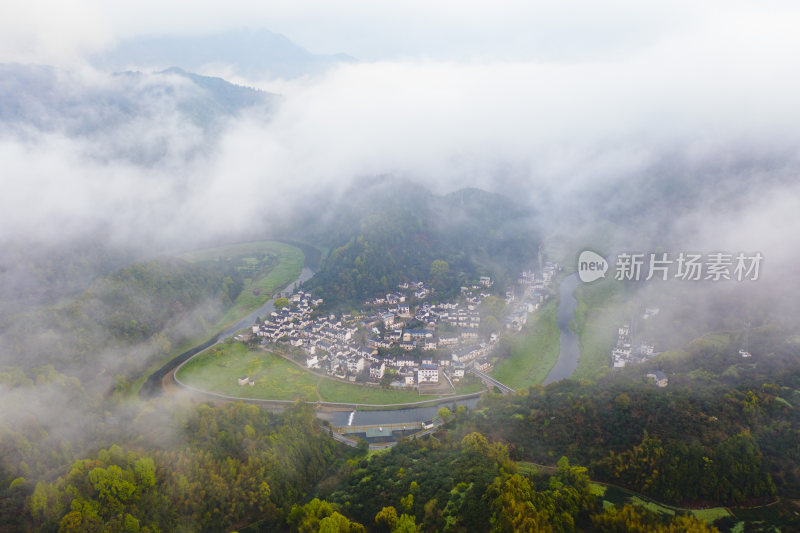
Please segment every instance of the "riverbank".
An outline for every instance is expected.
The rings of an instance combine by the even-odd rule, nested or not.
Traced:
[[[493,378],[510,387],[516,389],[524,388],[541,383],[546,377],[556,363],[559,357],[559,332],[556,318],[557,301],[550,301],[535,313],[530,316],[531,325],[524,330],[522,334],[512,338],[508,353],[496,366],[490,374]]]

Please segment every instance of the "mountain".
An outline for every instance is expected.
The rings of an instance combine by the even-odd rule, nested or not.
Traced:
[[[171,68],[157,73],[125,72],[98,79],[49,66],[0,63],[0,128],[33,127],[45,131],[60,131],[68,135],[85,135],[133,122],[165,117],[169,112],[178,112],[180,117],[202,127],[210,125],[218,119],[236,115],[246,108],[259,105],[269,106],[277,97],[273,94],[247,87],[232,84],[220,78],[213,78],[190,73],[178,68]]]
[[[229,121],[245,114],[268,119],[279,99],[275,94],[232,84],[220,78],[201,76],[176,68],[150,73],[131,71],[109,75],[93,73],[89,74],[38,65],[0,64],[0,133],[23,140],[42,135],[51,138],[65,138],[82,143],[81,152],[100,162],[123,161],[139,166],[150,166],[163,161],[189,161],[211,146]]]
[[[305,287],[317,291],[326,301],[353,303],[394,290],[401,281],[425,281],[443,298],[458,292],[460,286],[475,281],[483,274],[499,279],[498,288],[504,288],[503,281],[534,265],[538,253],[539,237],[534,228],[531,210],[509,198],[477,189],[463,189],[444,196],[436,195],[418,184],[392,179],[377,179],[358,183],[327,209],[329,216],[315,219],[317,226],[307,225],[305,239],[331,250],[319,271]],[[433,263],[436,259],[447,263],[446,271],[432,272]]]
[[[346,54],[314,54],[294,43],[284,36],[265,29],[242,29],[213,34],[193,36],[164,36],[142,37],[121,42],[113,49],[89,59],[93,65],[103,70],[112,71],[131,69],[156,69],[177,66],[190,71],[201,71],[211,67],[231,68],[236,74],[254,79],[277,78],[294,78],[321,72],[339,63],[356,61]]]
[[[140,348],[148,345],[156,351],[169,352],[171,343],[183,341],[186,335],[202,334],[202,327],[218,318],[220,310],[230,306],[242,289],[242,281],[232,279],[226,270],[215,265],[197,265],[177,258],[162,257],[127,266],[96,278],[86,290],[50,306],[33,307],[0,317],[0,366],[11,364],[27,368],[50,364],[61,370],[67,369],[79,373],[100,364],[112,365],[121,372],[140,371],[147,353]],[[104,359],[111,352],[117,353],[113,359]]]

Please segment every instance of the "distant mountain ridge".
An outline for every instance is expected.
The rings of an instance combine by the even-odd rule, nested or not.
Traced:
[[[140,37],[120,42],[114,49],[91,57],[90,62],[99,69],[109,71],[135,69],[156,70],[174,66],[190,71],[206,71],[215,67],[233,70],[237,74],[253,79],[278,78],[296,78],[304,75],[319,73],[339,63],[354,62],[354,58],[345,54],[314,54],[281,35],[262,28],[234,30],[213,34],[193,36],[160,36]]]
[[[24,139],[37,134],[57,135],[90,143],[84,152],[99,160],[123,159],[138,165],[150,165],[170,155],[186,158],[194,157],[220,134],[229,120],[246,114],[265,119],[271,115],[279,99],[277,95],[251,88],[232,84],[222,79],[197,75],[178,68],[172,68],[159,72],[124,72],[107,75],[91,75],[40,65],[0,64],[0,134],[7,134]]]
[[[218,118],[236,114],[250,106],[270,104],[277,95],[255,89],[232,84],[222,79],[197,75],[174,67],[157,73],[128,72],[116,73],[106,79],[89,80],[76,73],[49,66],[8,63],[0,65],[0,123],[30,126],[44,130],[62,129],[68,134],[84,134],[109,126],[174,109],[199,125],[206,125]]]

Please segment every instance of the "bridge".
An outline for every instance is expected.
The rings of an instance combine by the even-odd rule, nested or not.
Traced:
[[[515,393],[515,390],[508,386],[502,383],[488,375],[472,367],[469,371],[484,382],[497,387],[499,389],[505,394],[511,394]]]

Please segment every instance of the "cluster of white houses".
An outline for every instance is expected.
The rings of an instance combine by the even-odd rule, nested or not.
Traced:
[[[642,362],[655,355],[654,349],[654,345],[646,342],[641,342],[634,345],[633,338],[633,333],[630,324],[625,324],[618,328],[618,335],[617,342],[611,353],[611,359],[613,368],[622,368],[630,364],[634,364]],[[668,378],[662,371],[656,370],[646,374],[648,380],[663,388],[668,386]],[[647,307],[641,318],[644,320],[650,320],[659,314],[660,310],[658,307]]]
[[[485,336],[480,335],[481,316],[478,307],[489,294],[492,280],[483,276],[478,283],[470,287],[462,287],[459,301],[434,304],[425,301],[432,292],[421,282],[406,282],[399,285],[396,291],[366,302],[374,311],[356,317],[347,314],[314,316],[313,310],[323,302],[300,290],[291,296],[289,307],[275,311],[261,324],[253,327],[253,333],[265,342],[283,342],[302,349],[306,355],[306,367],[340,378],[355,381],[359,375],[374,381],[381,380],[389,370],[394,371],[392,385],[408,387],[439,382],[443,372],[447,372],[447,378],[456,381],[464,377],[468,365],[487,372],[490,368],[487,357],[498,337],[498,331]],[[550,265],[543,278],[537,278],[530,272],[523,273],[520,284],[522,294],[517,298],[512,289],[507,295],[507,302],[515,304],[514,310],[505,321],[507,329],[521,328],[529,312],[536,310],[545,297],[556,267]],[[379,355],[379,348],[399,347],[403,349],[399,355]],[[432,357],[426,357],[424,352],[430,352]],[[419,349],[413,354],[401,355]]]
[[[548,262],[543,266],[541,276],[535,276],[533,271],[524,271],[519,278],[517,285],[521,294],[516,295],[513,288],[506,291],[506,302],[514,309],[505,318],[505,328],[514,331],[519,331],[526,324],[529,313],[536,312],[550,295],[550,287],[557,272],[558,264]]]
[[[632,335],[630,325],[626,324],[618,328],[618,337],[617,342],[611,353],[612,363],[613,368],[623,368],[628,364],[641,362],[651,357],[654,353],[654,345],[643,342],[634,348],[632,345]]]

